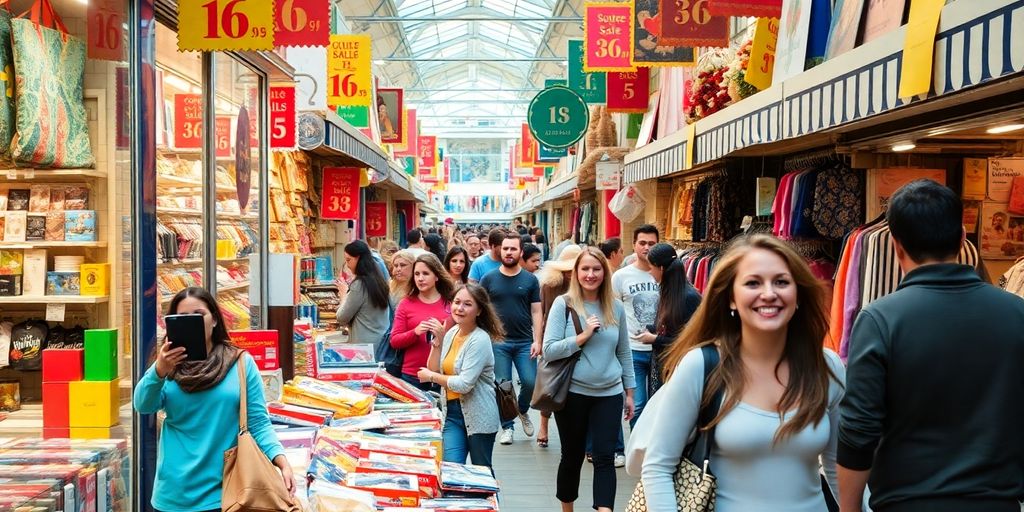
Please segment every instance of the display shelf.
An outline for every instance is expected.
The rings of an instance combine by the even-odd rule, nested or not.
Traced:
[[[165,207],[157,206],[157,215],[175,215],[202,216],[203,212],[199,210]],[[259,218],[257,215],[222,212],[216,212],[216,217],[220,219],[255,220]]]
[[[106,171],[88,168],[86,169],[40,169],[18,168],[9,168],[7,169],[0,169],[0,181],[43,181],[58,178],[64,178],[68,177],[75,178],[108,178]]]
[[[217,291],[218,293],[222,292],[235,291],[241,290],[249,287],[250,285],[249,281],[244,282],[225,286],[217,285]]]
[[[195,258],[197,259],[188,259],[168,262],[158,261],[158,266],[163,267],[195,267],[203,265],[203,259]],[[246,263],[249,259],[247,255],[243,257],[231,258],[217,258],[216,262],[218,265],[222,264],[239,262]]]
[[[0,304],[97,304],[109,302],[109,296],[4,296],[0,298]]]
[[[84,241],[80,242],[70,241],[27,241],[25,242],[0,242],[0,249],[21,249],[44,248],[103,248],[107,247],[107,241]]]
[[[158,189],[181,189],[186,188],[201,189],[203,184],[201,182],[182,177],[165,175],[158,175],[157,180],[157,185]],[[237,193],[237,189],[228,185],[218,184],[215,189],[219,193]]]

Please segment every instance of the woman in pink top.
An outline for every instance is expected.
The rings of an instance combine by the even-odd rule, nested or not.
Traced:
[[[430,253],[425,253],[416,258],[407,296],[399,302],[395,315],[390,342],[395,349],[403,351],[404,355],[401,378],[427,391],[432,387],[430,383],[421,383],[417,377],[418,370],[426,365],[430,350],[430,337],[442,338],[445,332],[446,325],[450,323],[451,313],[450,304],[454,291],[454,285],[450,276],[436,256]]]

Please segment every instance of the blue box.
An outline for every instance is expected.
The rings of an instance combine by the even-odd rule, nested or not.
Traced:
[[[47,271],[46,295],[65,296],[75,296],[80,295],[80,273],[76,272],[59,272]]]
[[[332,258],[329,256],[318,256],[315,260],[315,279],[317,283],[331,283],[335,281],[333,270]]]
[[[65,241],[97,241],[96,228],[96,212],[92,210],[70,210],[65,212]]]

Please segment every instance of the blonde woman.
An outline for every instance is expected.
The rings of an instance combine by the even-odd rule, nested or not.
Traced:
[[[408,294],[409,288],[412,276],[412,269],[417,257],[412,251],[406,250],[395,252],[391,259],[391,280],[389,285],[392,308],[396,308],[398,303]]]

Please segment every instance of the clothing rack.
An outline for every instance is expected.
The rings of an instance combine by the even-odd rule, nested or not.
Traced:
[[[837,152],[836,147],[832,147],[795,155],[784,159],[784,170],[788,172],[802,168],[819,166],[831,163],[844,163],[846,159]]]

